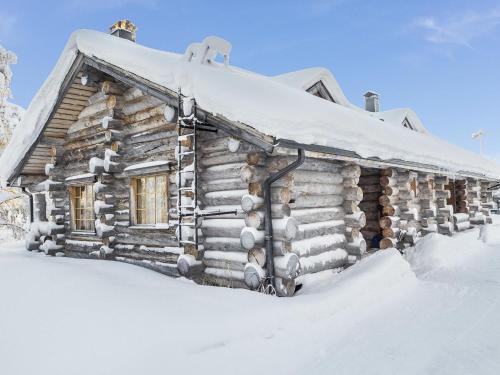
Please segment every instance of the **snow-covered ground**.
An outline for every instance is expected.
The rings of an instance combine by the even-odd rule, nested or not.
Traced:
[[[52,374],[160,374],[172,373],[195,374],[415,374],[500,374],[500,223],[490,226],[484,242],[478,240],[478,229],[451,238],[432,234],[421,241],[405,258],[394,250],[380,251],[340,274],[316,280],[304,288],[293,298],[276,298],[248,291],[199,286],[182,279],[172,279],[148,270],[116,262],[49,257],[24,251],[20,243],[3,243],[0,249],[0,374]]]

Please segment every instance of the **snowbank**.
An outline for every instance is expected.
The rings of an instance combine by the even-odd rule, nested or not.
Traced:
[[[0,373],[12,375],[25,374],[150,374],[168,371],[189,374],[253,374],[264,371],[276,374],[403,374],[407,375],[436,374],[497,374],[500,370],[499,324],[500,304],[500,243],[478,241],[479,230],[475,229],[460,235],[456,239],[440,236],[428,236],[404,258],[395,250],[380,251],[339,274],[324,273],[307,278],[304,288],[293,298],[276,298],[249,291],[200,286],[184,279],[173,279],[145,269],[117,262],[47,257],[40,253],[29,253],[8,242],[0,250]],[[491,226],[493,233],[500,227]]]

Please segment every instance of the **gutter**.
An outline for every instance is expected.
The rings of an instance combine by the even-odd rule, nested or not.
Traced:
[[[305,153],[303,148],[297,148],[298,154],[297,160],[275,173],[269,176],[263,183],[264,195],[264,202],[265,210],[264,214],[265,230],[267,277],[274,289],[275,287],[275,279],[273,239],[272,214],[271,211],[271,186],[273,183],[301,165],[305,159]]]
[[[492,181],[498,181],[498,178],[494,178],[481,173],[462,170],[458,171],[451,171],[445,168],[439,167],[434,165],[408,161],[398,159],[382,160],[375,157],[364,158],[352,151],[326,146],[302,144],[292,140],[284,139],[279,139],[277,145],[284,148],[295,149],[300,148],[307,151],[334,155],[349,159],[355,159],[361,163],[364,161],[370,162],[389,167],[397,167],[407,169],[411,169],[428,173],[436,173],[451,176],[467,177],[471,178],[484,179]]]

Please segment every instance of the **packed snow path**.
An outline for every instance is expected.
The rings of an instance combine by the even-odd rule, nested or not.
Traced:
[[[144,269],[116,262],[56,258],[24,251],[19,243],[4,243],[0,249],[0,373],[5,375],[24,374],[121,374],[183,373],[188,374],[254,374],[266,371],[275,374],[500,374],[500,224],[490,227],[484,242],[478,240],[478,229],[452,238],[431,234],[404,258],[395,250],[380,251],[343,273],[316,280],[292,298],[275,298],[248,291],[199,286],[182,279],[175,280]]]

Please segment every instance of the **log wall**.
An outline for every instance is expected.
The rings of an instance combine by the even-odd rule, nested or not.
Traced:
[[[304,164],[273,184],[271,197],[274,235],[274,259],[276,275],[276,291],[278,295],[292,295],[299,280],[299,276],[329,270],[340,270],[348,265],[350,253],[356,259],[366,250],[366,244],[359,232],[366,222],[364,213],[357,207],[362,198],[362,190],[357,186],[360,175],[360,166],[310,158],[306,158]],[[245,224],[240,237],[242,246],[249,251],[249,262],[245,267],[244,277],[248,286],[255,289],[261,287],[266,276],[263,202],[262,193],[262,182],[271,174],[287,166],[295,160],[296,156],[269,156],[252,154],[247,157],[247,164],[242,170],[242,178],[248,185],[248,194],[243,197],[241,202],[245,215]],[[258,263],[255,259],[262,259]]]
[[[366,225],[362,228],[361,232],[370,249],[372,246],[372,241],[375,236],[380,236],[381,230],[379,223],[379,220],[381,216],[381,207],[379,203],[379,199],[382,194],[382,187],[380,184],[380,169],[370,168],[361,168],[361,175],[359,181],[359,185],[363,192],[363,198],[358,207],[365,213],[366,219]],[[375,248],[379,247],[378,241],[374,241]]]
[[[62,252],[72,257],[111,259],[147,267],[172,276],[184,275],[205,284],[256,289],[266,286],[266,259],[264,223],[263,181],[297,159],[282,151],[268,156],[255,147],[224,132],[200,132],[198,136],[198,204],[204,212],[234,211],[223,215],[207,216],[199,221],[199,247],[190,246],[178,247],[176,228],[177,185],[180,179],[181,187],[193,186],[193,173],[178,174],[176,161],[177,133],[174,109],[137,89],[110,81],[103,81],[96,88],[97,92],[89,97],[77,120],[70,125],[65,140],[51,149],[52,163],[46,166],[47,180],[33,187],[36,218],[26,244],[28,250],[40,250],[52,255]],[[271,193],[276,294],[283,296],[292,295],[305,274],[339,271],[361,259],[374,236],[381,234],[380,249],[414,245],[418,234],[437,232],[450,235],[476,224],[491,223],[490,211],[498,209],[486,181],[467,179],[451,181],[446,177],[393,168],[382,169],[364,168],[352,163],[307,157],[304,164],[273,184]],[[136,176],[160,174],[168,174],[169,222],[151,226],[135,225],[131,218],[131,180]],[[83,184],[93,185],[95,231],[84,232],[72,230],[69,187]],[[190,149],[190,138],[184,137],[181,142],[183,148]],[[184,164],[190,165],[193,156],[186,154]]]

